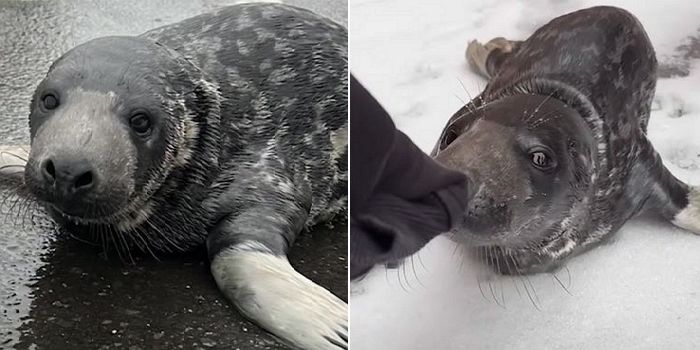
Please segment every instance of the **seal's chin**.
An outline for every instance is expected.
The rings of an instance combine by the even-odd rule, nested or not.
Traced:
[[[72,223],[81,225],[94,224],[111,224],[119,222],[129,211],[127,208],[114,210],[114,208],[102,208],[98,206],[90,207],[90,209],[82,210],[78,212],[72,211],[50,202],[43,203],[55,217],[59,217]]]
[[[513,249],[518,250],[535,246],[541,246],[543,242],[557,238],[541,234],[534,233],[529,230],[515,230],[509,229],[492,231],[491,229],[484,231],[479,231],[470,229],[471,225],[467,224],[465,226],[450,231],[450,236],[452,240],[470,247],[476,248],[490,246],[498,246],[507,249]]]
[[[119,201],[114,201],[108,204],[102,203],[83,203],[79,206],[72,205],[68,206],[46,200],[38,199],[38,202],[45,207],[55,220],[80,226],[99,225],[105,225],[114,226],[120,229],[130,229],[144,221],[150,212],[151,204],[149,200],[136,196],[125,200]]]
[[[548,234],[540,233],[536,235],[527,235],[533,238],[526,240],[522,239],[523,233],[507,232],[492,232],[488,234],[471,232],[461,228],[449,232],[449,238],[459,244],[463,245],[483,264],[493,269],[496,273],[506,275],[519,275],[532,274],[551,271],[557,268],[565,259],[575,246],[575,242],[566,240],[561,233],[552,231]],[[571,248],[565,251],[553,247],[565,246]]]
[[[486,234],[474,232],[468,229],[461,228],[450,231],[450,239],[458,243],[466,245],[467,247],[476,248],[491,246],[501,246],[506,247],[514,245],[511,239],[515,235],[511,232],[490,232]]]

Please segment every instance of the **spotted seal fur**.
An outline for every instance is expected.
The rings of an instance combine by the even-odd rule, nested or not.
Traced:
[[[532,273],[553,270],[569,257],[590,247],[612,235],[628,220],[643,211],[658,213],[675,225],[700,234],[700,190],[677,179],[665,167],[646,136],[647,127],[657,76],[657,62],[654,50],[642,26],[634,16],[622,9],[611,7],[593,7],[561,16],[546,24],[524,41],[513,41],[497,38],[483,45],[475,41],[468,46],[467,59],[475,70],[489,79],[484,91],[451,117],[432,153],[437,160],[468,175],[474,184],[476,194],[466,210],[463,222],[451,234],[455,239],[479,250],[494,269],[507,274]]]
[[[97,239],[120,248],[175,252],[206,244],[211,261],[211,271],[221,291],[248,317],[296,349],[347,349],[347,303],[295,271],[285,257],[299,231],[345,212],[347,194],[347,30],[339,25],[306,10],[277,4],[245,4],[228,7],[147,32],[137,37],[102,37],[77,46],[54,62],[32,97],[30,119],[31,147],[23,178],[27,187],[63,229],[87,237],[98,232]]]

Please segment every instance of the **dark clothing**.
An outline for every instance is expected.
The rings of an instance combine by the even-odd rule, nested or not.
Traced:
[[[350,148],[350,214],[351,218],[350,269],[351,278],[359,277],[375,265],[400,260],[416,252],[437,235],[448,230],[461,220],[468,196],[467,179],[462,173],[444,168],[423,152],[404,134],[396,129],[388,114],[355,78],[351,75],[350,96]]]

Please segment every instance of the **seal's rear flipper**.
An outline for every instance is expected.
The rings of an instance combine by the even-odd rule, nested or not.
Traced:
[[[700,234],[700,187],[690,187],[687,198],[688,205],[685,207],[672,218],[672,223],[677,226],[685,229],[697,234]]]
[[[648,159],[648,163],[638,162],[638,168],[636,172],[638,181],[651,182],[646,184],[651,189],[651,193],[645,205],[645,209],[658,213],[675,225],[700,235],[700,186],[691,186],[678,179],[663,165],[660,157],[652,147],[648,140],[642,146],[646,154],[644,158]]]
[[[484,45],[475,40],[471,41],[468,45],[466,52],[466,58],[469,63],[471,68],[478,73],[488,79],[492,78],[500,69],[505,59],[511,55],[517,48],[521,42],[508,40],[502,37],[498,37],[491,40]]]
[[[653,205],[661,214],[665,218],[675,225],[696,234],[700,234],[700,187],[687,185],[674,177],[669,173],[669,176],[674,183],[659,183],[659,186],[655,186],[651,200]],[[665,167],[663,171],[669,171]]]

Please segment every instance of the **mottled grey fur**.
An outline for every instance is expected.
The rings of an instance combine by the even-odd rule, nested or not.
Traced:
[[[697,205],[689,206],[689,186],[678,180],[666,169],[645,135],[657,77],[657,62],[653,48],[642,26],[634,16],[621,9],[610,7],[594,7],[558,17],[539,29],[525,41],[508,41],[498,37],[484,46],[471,44],[467,54],[473,66],[491,80],[479,97],[470,102],[450,119],[433,153],[448,165],[467,154],[481,154],[483,163],[492,164],[499,162],[496,158],[484,158],[487,152],[454,147],[483,147],[468,140],[457,141],[450,150],[450,144],[464,135],[481,120],[497,120],[498,124],[508,126],[501,119],[518,120],[529,118],[538,122],[526,124],[530,130],[539,130],[544,122],[550,122],[554,131],[557,123],[584,121],[586,126],[573,134],[560,132],[558,138],[567,143],[570,154],[558,154],[579,168],[566,178],[564,187],[544,197],[539,204],[528,202],[539,193],[535,185],[526,189],[533,193],[525,199],[500,199],[526,192],[499,185],[511,178],[528,178],[528,173],[502,164],[490,168],[500,168],[501,173],[490,173],[490,177],[497,185],[487,184],[497,196],[489,198],[506,221],[528,206],[562,207],[566,210],[558,217],[544,209],[531,220],[543,222],[532,229],[526,227],[519,233],[513,229],[498,243],[481,245],[486,251],[488,263],[504,273],[526,273],[551,270],[571,255],[582,251],[616,232],[625,222],[645,209],[656,211],[679,226],[689,227],[697,224]],[[453,236],[462,241],[469,241],[469,226],[456,229]],[[539,188],[551,189],[558,180],[553,176]],[[693,211],[680,223],[676,216],[685,208]],[[484,171],[484,165],[461,169],[466,173]],[[509,116],[495,116],[489,111],[509,109]],[[488,135],[491,140],[500,140],[504,135]],[[522,236],[529,237],[528,241],[515,244]],[[538,114],[540,108],[548,108],[548,112]],[[524,205],[519,209],[513,208],[514,203]],[[451,155],[440,154],[451,150]],[[560,117],[560,122],[550,121]],[[523,103],[523,98],[532,104]]]
[[[269,261],[253,253],[273,255],[272,270],[289,274],[269,285],[314,289],[307,300],[299,294],[267,302],[320,308],[330,304],[337,317],[323,321],[305,319],[307,314],[286,315],[278,305],[267,311],[267,305],[245,305],[245,300],[232,300],[249,317],[257,321],[268,312],[299,326],[297,339],[270,323],[262,324],[295,348],[347,348],[347,321],[343,302],[310,282],[290,283],[303,278],[288,267],[285,256],[299,231],[345,212],[347,197],[347,33],[345,28],[303,9],[273,4],[244,4],[225,8],[150,31],[138,37],[109,37],[96,39],[76,47],[55,62],[34,95],[30,120],[32,147],[25,178],[28,186],[64,228],[75,233],[99,233],[98,239],[132,245],[146,251],[180,251],[207,244],[216,279],[226,296],[249,295],[265,282],[264,278],[230,276],[228,261]],[[95,188],[83,197],[69,199],[42,178],[42,164],[58,158],[93,168]],[[129,130],[127,121],[135,106],[146,110],[153,116],[153,135],[145,140]],[[61,105],[54,110],[41,109],[42,98],[48,91],[60,95]]]

